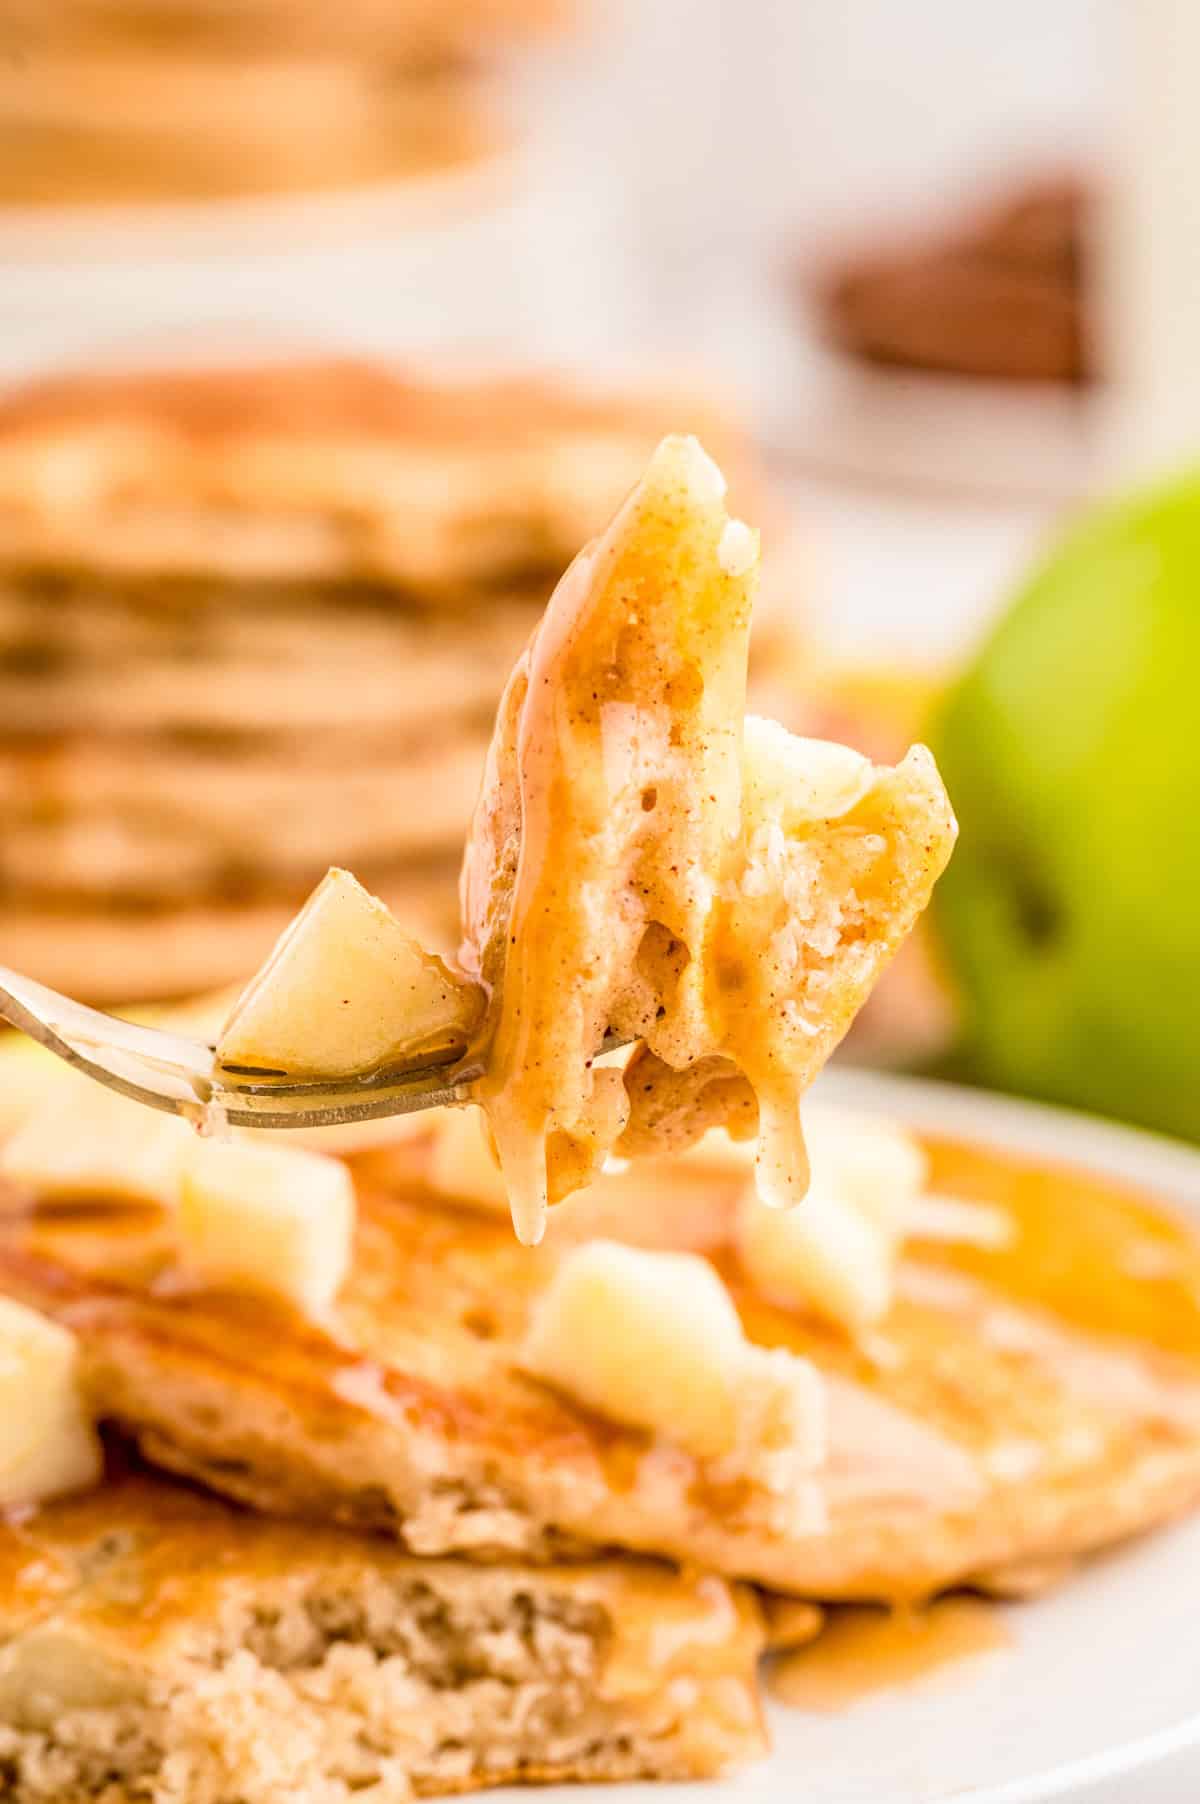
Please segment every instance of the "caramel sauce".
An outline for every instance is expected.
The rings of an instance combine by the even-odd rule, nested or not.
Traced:
[[[1092,1332],[1120,1336],[1194,1359],[1200,1358],[1200,1242],[1193,1227],[1157,1198],[1091,1171],[1032,1160],[968,1142],[928,1136],[924,1142],[931,1160],[930,1191],[1000,1207],[1011,1219],[1014,1231],[1006,1246],[981,1248],[964,1244],[914,1247],[920,1259],[982,1279],[1014,1300],[1040,1306],[1067,1324]]]
[[[627,1699],[652,1692],[666,1679],[679,1674],[718,1676],[744,1671],[754,1661],[762,1646],[762,1629],[758,1610],[749,1593],[707,1573],[676,1573],[668,1568],[660,1573],[648,1568],[638,1571],[640,1609],[614,1612],[615,1631],[601,1678],[601,1688],[605,1697]],[[619,1584],[613,1588],[612,1603],[623,1603]]]
[[[484,1073],[475,1093],[488,1114],[521,1240],[540,1239],[548,1203],[587,1183],[623,1127],[628,1105],[618,1072],[593,1067],[596,1052],[610,1027],[626,1038],[682,1032],[700,1019],[704,973],[687,948],[701,945],[736,827],[753,572],[730,575],[719,562],[723,481],[695,441],[668,440],[603,537],[579,556],[562,579],[501,703],[484,786],[464,860],[464,968],[493,991]]]
[[[1085,1169],[1031,1158],[958,1139],[919,1135],[930,1162],[929,1193],[981,1204],[1011,1224],[1011,1235],[988,1244],[912,1237],[905,1251],[909,1265],[980,1281],[979,1308],[990,1298],[1039,1309],[1069,1329],[1118,1338],[1200,1362],[1200,1239],[1193,1225],[1152,1193]],[[718,1266],[734,1293],[750,1339],[818,1357],[823,1366],[875,1382],[872,1343],[855,1344],[813,1317],[774,1306],[742,1281],[735,1260],[718,1254]],[[886,1352],[889,1328],[886,1318],[874,1340]]]
[[[817,1714],[837,1714],[880,1692],[926,1685],[965,1661],[1010,1648],[1013,1639],[997,1607],[973,1596],[947,1596],[922,1607],[873,1608],[847,1607],[831,1612],[819,1639],[779,1658],[768,1667],[766,1684],[773,1699],[788,1706]]]

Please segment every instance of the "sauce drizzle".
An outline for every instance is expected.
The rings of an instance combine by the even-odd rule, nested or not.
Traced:
[[[966,1661],[1011,1647],[1012,1637],[998,1606],[973,1596],[951,1595],[922,1606],[849,1606],[831,1611],[820,1638],[772,1662],[767,1671],[766,1686],[776,1702],[811,1713],[835,1715],[880,1692],[926,1685]]]

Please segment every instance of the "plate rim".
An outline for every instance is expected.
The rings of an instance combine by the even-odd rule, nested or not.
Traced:
[[[1059,1106],[942,1081],[840,1065],[823,1073],[814,1089],[818,1100],[893,1115],[919,1130],[960,1133],[1010,1152],[1023,1152],[1140,1186],[1200,1221],[1200,1150],[1162,1135]],[[941,1804],[1045,1804],[1047,1800],[1078,1797],[1094,1786],[1155,1765],[1200,1746],[1200,1705],[1177,1724],[1056,1765],[1028,1778],[976,1785],[944,1795]]]

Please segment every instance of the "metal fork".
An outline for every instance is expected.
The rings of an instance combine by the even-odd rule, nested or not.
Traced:
[[[219,1066],[214,1045],[182,1035],[132,1023],[81,1004],[0,965],[0,1015],[58,1057],[101,1084],[153,1108],[181,1115],[202,1128],[227,1124],[267,1129],[337,1126],[468,1101],[470,1082],[481,1074],[480,1064],[469,1062],[465,1045],[450,1045],[435,1058],[427,1055],[422,1063],[374,1071],[362,1077],[297,1080],[280,1071],[239,1067],[235,1071]]]

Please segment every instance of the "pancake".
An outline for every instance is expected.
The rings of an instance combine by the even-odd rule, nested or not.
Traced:
[[[162,787],[107,802],[98,793],[93,804],[61,813],[35,800],[9,810],[0,847],[0,889],[31,897],[64,893],[114,904],[141,898],[182,900],[272,881],[297,887],[325,868],[331,854],[361,868],[456,852],[463,817],[472,807],[485,748],[484,735],[466,732],[440,744],[436,740],[354,768],[305,770],[302,763],[220,760],[163,752],[156,774]],[[97,787],[119,771],[97,759]]]
[[[345,358],[282,363],[67,373],[0,395],[0,958],[87,1001],[121,1005],[222,985],[253,970],[330,862],[352,866],[419,931],[436,915],[435,944],[452,941],[453,884],[499,693],[564,565],[612,513],[666,426],[701,424],[748,496],[759,486],[753,456],[740,431],[692,395],[587,386],[560,376],[421,375]],[[789,556],[782,556],[755,647],[755,673],[784,681],[797,644]]]
[[[180,1487],[135,1474],[0,1527],[0,1791],[13,1804],[134,1804],[338,1804],[366,1794],[379,1804],[515,1781],[707,1777],[764,1751],[754,1665],[764,1634],[754,1598],[715,1579],[634,1560],[538,1569],[415,1560],[386,1544],[337,1532],[256,1518]]]
[[[333,9],[317,0],[55,0],[54,7],[25,6],[21,22],[24,39],[32,51],[58,46],[117,47],[160,45],[188,54],[200,51],[236,57],[284,43],[294,52],[365,54],[405,67],[429,69],[560,31],[574,15],[574,7],[558,0],[350,0]]]
[[[463,860],[461,968],[487,995],[473,1098],[485,1110],[520,1240],[538,1241],[549,1206],[586,1184],[611,1151],[630,1156],[677,1135],[683,1122],[733,1124],[757,1134],[757,1180],[766,1202],[799,1203],[809,1186],[799,1102],[922,910],[953,849],[958,827],[930,753],[919,744],[895,767],[878,768],[849,748],[790,736],[782,725],[746,714],[751,622],[759,569],[759,534],[726,510],[726,479],[695,437],[668,435],[606,530],[569,566],[504,691]],[[596,1065],[606,1033],[637,1048],[623,1074]]]
[[[11,568],[271,580],[363,580],[402,586],[432,603],[480,583],[492,588],[537,569],[553,578],[613,512],[667,424],[703,431],[743,498],[750,459],[739,435],[694,396],[606,391],[547,377],[431,380],[348,358],[275,364],[65,374],[28,385],[0,399],[0,562]]]
[[[334,9],[296,0],[57,0],[50,7],[21,2],[6,15],[6,44],[13,52],[0,63],[0,200],[20,206],[159,203],[284,194],[434,176],[481,164],[512,143],[512,122],[502,116],[489,75],[526,43],[562,29],[568,17],[561,0],[359,0]]]
[[[260,965],[295,914],[296,896],[252,879],[243,870],[225,893],[172,903],[152,901],[118,907],[111,897],[63,898],[41,895],[0,900],[0,942],[4,962],[70,995],[113,1006],[190,997],[237,982]],[[451,951],[458,936],[457,856],[407,860],[399,868],[360,861],[362,880],[393,909],[411,932],[433,949]]]
[[[169,1221],[121,1210],[8,1213],[0,1230],[0,1288],[59,1316],[81,1336],[87,1381],[102,1412],[137,1437],[147,1458],[263,1508],[388,1531],[415,1553],[544,1559],[606,1545],[669,1556],[805,1597],[901,1599],[1074,1558],[1191,1507],[1200,1496],[1200,1244],[1151,1202],[1095,1178],[1036,1167],[951,1143],[932,1143],[933,1190],[993,1204],[1012,1220],[1012,1244],[1002,1249],[913,1242],[889,1314],[860,1346],[804,1315],[772,1306],[742,1278],[729,1245],[744,1174],[683,1161],[635,1167],[554,1211],[545,1243],[532,1251],[516,1245],[506,1222],[435,1196],[425,1182],[428,1136],[358,1161],[360,1216],[356,1261],[332,1322],[320,1327],[240,1297],[196,1291],[176,1268]],[[531,1311],[567,1247],[597,1234],[704,1251],[726,1278],[752,1340],[809,1355],[828,1379],[832,1447],[817,1484],[828,1520],[781,1511],[759,1490],[646,1435],[592,1415],[517,1371],[514,1360]]]
[[[183,584],[162,585],[163,606],[150,614],[143,593],[78,582],[48,599],[14,582],[0,594],[0,704],[5,738],[16,745],[64,734],[69,745],[99,734],[198,735],[251,744],[281,737],[306,744],[310,758],[333,736],[365,731],[403,736],[452,720],[490,717],[496,700],[497,670],[516,660],[545,597],[542,588],[506,590],[432,618],[393,596],[389,607],[373,596],[354,597],[335,585],[289,596],[268,585],[224,586],[218,602],[210,591]]]
[[[311,192],[440,175],[494,155],[507,141],[482,80],[461,68],[404,69],[388,62],[299,56],[272,48],[244,56],[53,48],[0,62],[0,204],[18,207],[166,203]],[[297,115],[305,119],[304,132],[293,130]]]

